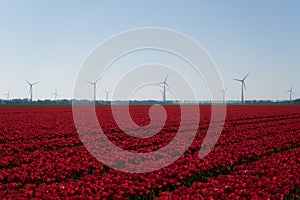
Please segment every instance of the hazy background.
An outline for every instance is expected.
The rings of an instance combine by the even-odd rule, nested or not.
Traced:
[[[10,91],[11,98],[29,98],[28,86],[25,82],[25,78],[32,82],[41,81],[34,88],[34,99],[53,99],[55,90],[58,90],[59,98],[72,98],[74,84],[82,62],[97,45],[114,34],[134,28],[149,27],[161,27],[173,29],[192,37],[206,49],[218,67],[224,81],[225,86],[229,88],[226,98],[234,100],[240,99],[240,84],[232,80],[232,78],[243,78],[248,72],[246,99],[268,99],[277,100],[288,99],[288,95],[285,91],[293,85],[296,94],[295,98],[300,96],[300,22],[300,1],[278,1],[274,0],[264,1],[168,1],[143,1],[139,0],[123,1],[44,1],[30,0],[24,1],[0,0],[0,98],[5,98],[4,92]],[[161,99],[161,92],[157,89],[149,88],[144,91],[139,92],[139,98]],[[107,90],[111,89],[114,76],[107,81],[99,84],[98,89],[98,99],[105,99],[103,89]],[[173,88],[180,87],[180,84],[171,73],[169,83]],[[159,74],[154,77],[155,81],[162,81],[166,74]],[[208,98],[204,94],[202,100]],[[90,87],[91,94],[92,99],[92,87]],[[111,74],[117,74],[117,70]]]

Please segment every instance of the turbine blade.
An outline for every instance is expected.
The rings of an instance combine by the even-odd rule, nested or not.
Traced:
[[[164,82],[165,84],[168,78],[169,74],[167,74],[164,80]]]
[[[242,80],[238,79],[232,79],[239,82],[244,82]]]
[[[166,83],[166,87],[167,85],[166,90],[167,90],[171,92],[172,93],[174,93],[170,86]]]
[[[31,85],[39,84],[38,83],[40,82],[36,82]]]
[[[168,83],[165,83],[165,84],[167,87],[166,88],[170,89],[170,87]]]
[[[244,81],[250,74],[248,73],[242,80]]]
[[[30,86],[31,84],[28,80],[25,80]]]
[[[96,84],[100,81],[101,77],[98,79],[94,82]]]
[[[87,83],[94,84],[94,83],[90,81],[86,81]]]
[[[156,85],[161,85],[165,83],[163,82],[159,82],[155,83],[152,84]]]
[[[247,89],[245,82],[243,82],[243,85],[244,87],[246,91]]]

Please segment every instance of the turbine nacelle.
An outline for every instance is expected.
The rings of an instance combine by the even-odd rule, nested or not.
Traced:
[[[294,91],[293,90],[293,86],[288,90],[285,91],[288,92],[289,92],[295,95]]]
[[[228,88],[221,90],[220,91],[220,92],[225,93],[229,90],[228,89]]]
[[[91,85],[96,85],[100,80],[101,79],[97,79],[97,80],[93,82],[89,81],[85,81],[88,83],[93,84]]]

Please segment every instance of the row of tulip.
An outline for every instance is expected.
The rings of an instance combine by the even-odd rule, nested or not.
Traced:
[[[182,187],[197,174],[204,174],[203,180],[208,181],[222,176],[223,169],[227,168],[229,175],[233,175],[238,167],[231,171],[230,166],[244,165],[243,163],[260,159],[271,158],[278,160],[279,151],[300,144],[299,132],[300,128],[299,107],[266,107],[261,107],[260,112],[249,111],[247,107],[229,107],[227,115],[233,118],[226,121],[223,133],[216,147],[205,159],[198,159],[198,152],[206,132],[207,122],[201,124],[195,139],[189,150],[174,163],[163,169],[148,174],[126,174],[106,167],[90,155],[84,147],[76,147],[80,139],[72,135],[73,123],[65,121],[64,114],[70,115],[67,108],[41,108],[34,112],[39,118],[33,117],[38,122],[31,122],[38,124],[42,122],[38,119],[43,115],[49,115],[51,111],[61,118],[50,118],[42,123],[41,127],[47,127],[48,120],[60,120],[66,122],[66,131],[60,129],[60,134],[48,135],[44,138],[37,129],[37,137],[35,137],[35,129],[33,125],[23,141],[35,141],[24,148],[25,143],[20,142],[20,136],[12,138],[11,143],[8,138],[11,133],[8,132],[2,145],[10,145],[9,148],[13,148],[13,144],[18,145],[19,153],[7,154],[0,163],[2,167],[0,171],[0,197],[13,197],[18,198],[22,197],[55,198],[72,196],[79,198],[96,198],[100,196],[104,198],[136,198],[141,195],[152,199],[164,191],[170,191]],[[116,134],[116,128],[114,122],[107,121],[106,133],[116,145],[126,150],[141,152],[147,152],[156,150],[167,144],[175,135],[172,131],[177,130],[178,124],[177,118],[178,108],[167,107],[173,119],[169,120],[168,125],[156,136],[138,143],[136,139],[131,138],[122,133]],[[0,125],[1,136],[7,134],[2,130],[11,130],[13,126],[6,129],[3,125],[8,126],[8,121]],[[147,119],[140,119],[141,114],[137,113],[138,119],[142,125],[147,124]],[[188,124],[183,124],[187,137],[190,133]],[[60,122],[49,122],[47,129],[51,131],[51,124],[60,124]],[[208,108],[205,108],[206,114],[202,122],[209,118]],[[31,145],[39,146],[31,152],[25,149],[30,149]],[[21,109],[23,118],[26,118],[26,112]],[[236,115],[245,108],[245,114]],[[53,147],[45,151],[47,145]],[[135,108],[134,112],[139,112],[139,108]],[[104,107],[105,113],[110,110]],[[34,113],[27,113],[30,117]],[[147,111],[146,107],[142,113]],[[274,116],[273,120],[270,113]],[[2,118],[1,122],[6,120]],[[216,178],[207,178],[211,176]]]
[[[13,107],[9,108],[0,108],[0,144],[3,144],[15,142],[16,143],[24,141],[34,141],[44,139],[42,138],[48,139],[64,137],[73,136],[77,135],[75,127],[73,123],[72,124],[73,118],[72,113],[70,107]]]
[[[228,175],[221,175],[215,178],[210,178],[205,182],[196,182],[189,187],[183,186],[172,192],[164,192],[159,195],[159,200],[168,199],[180,199],[180,197],[202,199],[236,199],[240,198],[247,199],[283,199],[296,189],[300,187],[300,180],[299,182],[300,172],[299,168],[300,166],[300,148],[296,148],[291,150],[269,156],[264,157],[259,161],[234,167],[234,171]],[[294,194],[292,198],[298,199],[300,195]]]
[[[206,195],[199,193],[205,197],[215,195],[224,195],[222,189],[219,190],[213,183],[217,183],[220,178],[225,184],[224,180],[234,181],[226,184],[229,185],[234,185],[226,190],[226,195],[232,193],[231,191],[233,188],[235,193],[240,188],[239,183],[239,178],[235,180],[234,177],[244,171],[259,170],[247,173],[246,178],[252,173],[259,178],[271,175],[276,175],[277,165],[284,166],[278,170],[283,172],[281,175],[286,173],[288,169],[290,174],[288,177],[284,176],[283,178],[288,178],[293,181],[289,183],[289,187],[284,187],[285,195],[299,185],[297,177],[300,161],[297,156],[300,149],[294,146],[282,150],[286,153],[276,152],[272,155],[270,154],[260,158],[260,161],[253,160],[249,160],[248,162],[234,163],[231,165],[226,165],[225,168],[212,169],[199,172],[196,168],[193,172],[189,169],[193,166],[183,165],[183,168],[176,168],[181,171],[181,175],[174,179],[172,175],[165,177],[169,169],[157,171],[157,174],[140,174],[142,175],[120,173],[110,169],[106,174],[97,169],[91,174],[83,173],[84,177],[77,181],[68,179],[63,182],[57,180],[50,184],[47,180],[39,185],[37,182],[27,183],[21,189],[15,181],[8,184],[3,184],[0,188],[7,193],[1,194],[17,197],[33,197],[27,193],[34,195],[43,195],[38,197],[64,197],[71,196],[78,197],[88,194],[84,191],[90,191],[88,195],[92,195],[94,199],[99,195],[103,197],[123,198],[128,197],[134,198],[139,195],[151,198],[163,191],[169,191],[181,187],[173,193],[160,193],[160,197],[164,197],[171,195],[177,200],[176,196],[181,195],[186,196],[191,194],[196,195],[195,192],[181,185],[188,185],[187,180],[195,182],[196,181],[202,180],[203,191]],[[265,186],[269,189],[264,189],[265,192],[260,192],[259,196],[263,195],[270,196],[269,191],[270,187]],[[181,192],[184,188],[192,192]],[[188,169],[190,174],[184,176]],[[206,192],[206,187],[210,188],[209,192]],[[248,190],[245,195],[251,195]],[[196,182],[191,188],[200,183]],[[230,175],[222,176],[229,172]],[[245,187],[245,183],[240,187]],[[213,190],[214,186],[218,190]],[[290,165],[291,162],[295,166]],[[58,171],[55,173],[62,173]],[[124,184],[124,177],[126,180]],[[264,184],[259,182],[260,185]],[[254,163],[248,163],[251,161]],[[89,183],[88,185],[84,183]]]
[[[57,149],[63,147],[70,147],[74,146],[81,145],[81,140],[77,137],[71,137],[73,138],[61,139],[54,139],[49,142],[46,140],[35,142],[23,143],[11,144],[12,147],[11,151],[15,152],[15,151],[19,152],[21,148],[30,152],[20,153],[16,156],[19,159],[15,159],[15,156],[11,156],[3,157],[0,163],[0,167],[10,166],[24,164],[23,160],[29,161],[33,159],[29,159],[31,151],[40,150],[45,149],[43,150]],[[233,134],[230,135],[226,134],[222,134],[228,137],[223,137],[219,140],[219,144],[224,144],[220,146],[228,144],[233,144],[240,140],[241,137],[248,139],[246,140],[252,139],[259,138],[263,139],[263,134],[265,138],[270,139],[268,134],[272,133],[274,136],[277,133],[280,138],[282,136],[281,132],[286,132],[290,130],[289,127],[291,127],[290,123],[285,122],[281,128],[279,123],[277,127],[269,127],[268,129],[264,129],[265,132],[262,131],[263,127],[259,128],[255,131],[251,128],[251,135],[247,126],[243,129],[238,128],[242,133],[242,135],[234,134],[237,137],[232,137]],[[149,146],[152,147],[150,150],[156,150],[160,145],[149,145],[149,143],[143,143],[141,142],[135,146],[137,151],[142,150],[149,150]],[[196,139],[192,145],[189,152],[194,152],[198,150],[202,142],[202,138],[200,139]],[[164,143],[174,134],[165,134],[165,137],[158,140],[150,139],[150,141],[160,144],[164,142]],[[121,141],[118,145],[125,149],[133,149],[133,147]],[[5,147],[1,153],[3,154],[10,149]],[[295,136],[289,135],[290,139],[293,140]],[[292,123],[296,122],[294,120]],[[234,128],[232,131],[234,132]],[[276,140],[277,138],[273,138]],[[205,133],[201,134],[204,135]]]
[[[38,127],[31,127],[30,131],[18,133],[17,129],[21,127],[28,127],[21,123],[23,122],[18,123],[18,127],[15,127],[15,124],[9,126],[5,126],[4,122],[0,128],[2,135],[10,139],[8,143],[6,140],[0,140],[0,144],[1,154],[4,158],[6,152],[10,150],[10,154],[21,151],[25,148],[29,150],[40,149],[39,147],[30,148],[31,144],[35,144],[37,147],[40,144],[44,145],[48,145],[47,142],[51,143],[52,141],[59,142],[59,139],[62,138],[74,137],[74,131],[70,131],[67,127],[72,127],[72,121],[65,121],[68,125],[60,129],[60,135],[56,136],[57,131],[54,127],[52,131],[47,132],[44,130],[49,130],[55,124],[61,123],[61,118],[56,117],[58,122],[53,123],[48,117],[50,111],[46,109],[42,111],[44,117],[41,117],[41,114],[35,118],[40,119],[46,118],[46,121],[42,122],[39,122],[39,124],[43,124],[42,129],[45,131],[36,130]],[[272,118],[268,116],[262,119],[258,117],[258,120],[254,118],[250,118],[251,122],[247,117],[246,119],[246,123],[243,119],[243,124],[239,124],[238,128],[232,129],[231,126],[237,126],[234,121],[232,124],[229,119],[224,126],[223,133],[224,133],[219,141],[222,142],[222,137],[233,137],[230,139],[234,140],[235,134],[242,133],[245,131],[254,131],[263,132],[262,128],[266,128],[266,126],[275,124],[272,122],[280,120],[282,124],[287,122],[284,122],[290,120],[290,123],[295,123],[294,119],[299,119],[299,115],[295,116],[285,116],[280,115],[279,118],[275,116],[273,120],[267,120]],[[173,123],[171,124],[167,124],[165,129],[159,133],[154,137],[149,140],[142,141],[142,142],[125,134],[115,134],[107,132],[107,136],[113,141],[121,141],[122,145],[121,146],[128,150],[132,149],[131,146],[133,146],[137,149],[141,148],[137,145],[142,144],[147,146],[144,147],[151,146],[154,144],[164,144],[166,139],[168,136],[170,141],[174,136],[174,134],[168,134],[171,132],[175,132],[174,127],[178,127],[180,124]],[[110,129],[108,130],[113,130],[118,131],[111,126],[112,124],[116,125],[112,119],[103,124],[104,128],[108,125]],[[199,125],[199,130],[206,130],[208,125],[204,123]],[[16,141],[12,140],[15,135],[20,135],[20,133],[23,138],[20,140]],[[12,135],[9,131],[2,130],[6,127],[15,128]],[[264,123],[262,127],[259,131],[259,126],[252,126],[251,123],[255,123],[257,125]],[[207,120],[209,116],[206,109],[206,114],[202,118]],[[185,124],[183,130],[188,130],[189,124]],[[59,111],[65,113],[69,110],[65,108]],[[175,116],[177,111],[174,113],[173,109],[168,109]],[[108,116],[112,117],[111,115],[108,114],[100,116],[105,116],[107,121]],[[250,138],[252,136],[257,137],[253,134],[249,134]],[[161,136],[163,136],[165,140],[161,140]],[[34,140],[32,137],[36,135],[37,136]],[[49,133],[51,134],[51,138],[49,138]],[[230,135],[226,135],[226,133],[231,133]],[[36,132],[33,133],[33,128]],[[269,122],[267,125],[265,121]],[[22,118],[17,116],[16,116],[14,117]],[[70,136],[69,133],[73,133]],[[30,117],[23,118],[26,119]],[[30,138],[29,140],[25,138]],[[118,145],[118,142],[115,143]],[[24,114],[20,112],[22,115]],[[118,133],[122,133],[121,131]],[[42,132],[42,136],[40,135]],[[19,148],[15,148],[19,146]],[[61,141],[65,142],[64,140]]]
[[[50,139],[47,137],[41,137],[35,140],[24,140],[16,142],[14,141],[4,144],[0,144],[1,154],[3,157],[17,153],[24,150],[33,151],[37,149],[42,149],[39,147],[44,145],[45,149],[50,149],[54,146],[69,146],[71,145],[63,145],[59,143],[66,143],[68,144],[68,140],[64,140],[70,137],[70,140],[75,140],[77,145],[79,138],[76,136],[70,136],[66,134],[55,138]],[[134,142],[131,137],[128,141],[128,135],[124,134],[119,134],[107,133],[108,137],[109,137],[119,146],[120,144],[122,148],[129,150],[133,149],[132,147],[137,149],[141,149],[141,143],[145,147],[152,146],[156,146],[152,144],[162,144],[166,143],[166,139],[171,140],[174,136],[174,134],[168,132],[172,132],[172,129],[168,129],[161,133],[156,136],[144,141]],[[229,127],[236,126],[229,121],[225,123],[224,129],[218,144],[226,143],[228,142],[233,143],[239,137],[235,137],[235,135],[240,133],[245,135],[244,132],[246,131],[250,132],[251,131],[255,132],[264,133],[266,126],[268,126],[274,124],[274,120],[273,120],[267,124],[263,121],[269,118],[267,117],[254,122],[258,125],[263,123],[261,127],[259,126],[252,126],[253,121],[248,124],[239,125],[239,127],[234,129]],[[281,118],[281,123],[277,122],[277,126],[284,125],[288,125],[287,122],[291,123],[295,123],[295,119],[290,117]],[[36,135],[31,131],[22,135]],[[256,137],[256,134],[248,134],[247,137]],[[185,124],[183,130],[188,130],[188,126]],[[203,134],[197,134],[204,138],[205,130]],[[176,124],[172,124],[169,127],[179,126]],[[9,133],[3,133],[3,135],[9,135]],[[222,137],[227,137],[224,141]],[[203,130],[203,127],[198,129]],[[121,142],[115,142],[119,140]],[[268,132],[264,134],[269,134]],[[232,134],[225,134],[230,133]],[[162,136],[163,134],[163,140]]]

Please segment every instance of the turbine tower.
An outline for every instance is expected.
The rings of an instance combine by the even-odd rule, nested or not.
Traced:
[[[104,91],[106,94],[106,102],[108,102],[108,96],[111,91],[108,91],[104,90]]]
[[[33,86],[39,83],[40,82],[30,83],[29,81],[25,80],[28,84],[29,86],[30,99],[31,103],[33,99]]]
[[[58,94],[56,89],[55,92],[56,93],[53,93],[55,101],[57,101]]]
[[[10,99],[10,95],[9,91],[6,93],[3,94],[6,96],[7,101],[11,100]]]
[[[226,93],[228,89],[227,87],[226,89],[220,90],[222,92],[223,96],[223,103],[225,103],[226,99]]]
[[[166,91],[168,87],[169,89],[169,85],[167,84],[168,74],[167,75],[164,80],[164,81],[160,83],[163,84],[163,102],[167,101],[166,100]]]
[[[292,102],[292,95],[296,95],[295,94],[293,90],[293,85],[289,90],[285,91],[289,93],[290,102]]]
[[[89,81],[85,81],[88,83],[92,85],[93,85],[94,89],[94,102],[96,102],[96,96],[97,84],[100,80],[100,77],[99,79],[93,82]]]
[[[241,102],[244,103],[244,89],[247,90],[247,88],[245,82],[246,78],[249,76],[249,72],[243,79],[232,79],[234,80],[242,83],[241,92]]]

